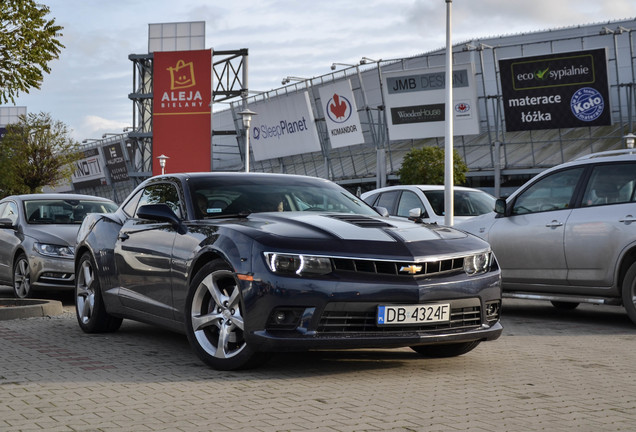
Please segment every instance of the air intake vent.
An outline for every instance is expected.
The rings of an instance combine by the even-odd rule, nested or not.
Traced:
[[[379,228],[393,228],[394,226],[384,221],[364,216],[352,214],[339,214],[335,215],[329,215],[329,217],[345,222],[353,224],[360,227]]]

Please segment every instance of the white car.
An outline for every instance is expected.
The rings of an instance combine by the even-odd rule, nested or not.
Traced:
[[[595,154],[545,170],[520,188],[506,200],[496,200],[496,211],[455,225],[457,228],[479,236],[491,244],[502,270],[503,296],[551,301],[559,309],[573,309],[581,302],[601,304],[623,305],[632,321],[636,322],[636,151],[623,150]]]
[[[445,216],[445,202],[444,198],[445,190],[443,185],[397,185],[377,189],[364,193],[360,196],[365,202],[373,207],[382,207],[387,209],[390,216],[394,216],[408,218],[412,215],[411,210],[420,209],[418,220],[425,223],[431,223],[444,224]],[[454,218],[456,222],[463,221],[482,214],[493,212],[496,200],[493,196],[480,190],[466,187],[454,186]]]

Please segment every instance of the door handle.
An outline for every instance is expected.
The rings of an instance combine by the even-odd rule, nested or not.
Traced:
[[[547,224],[546,223],[546,227],[553,228],[555,228],[563,225],[564,224],[556,220],[553,220],[553,221]]]
[[[130,236],[126,233],[119,233],[118,238],[119,240],[124,241],[128,239],[129,237]]]
[[[636,218],[630,214],[631,215],[627,215],[624,219],[619,220],[619,222],[627,224],[635,223],[636,222]]]

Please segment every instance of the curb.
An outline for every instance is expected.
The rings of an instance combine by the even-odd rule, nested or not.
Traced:
[[[0,321],[26,318],[59,315],[63,313],[63,307],[60,301],[53,300],[31,299],[0,299]]]

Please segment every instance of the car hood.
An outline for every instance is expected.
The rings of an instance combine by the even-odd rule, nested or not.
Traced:
[[[48,224],[46,225],[33,225],[25,227],[24,234],[33,238],[39,242],[67,246],[75,246],[76,242],[77,233],[79,229],[79,225],[72,225],[68,224],[62,225]]]
[[[386,256],[410,259],[424,256],[464,254],[468,251],[489,249],[488,244],[477,238],[455,229],[443,226],[423,224],[416,224],[412,222],[353,214],[300,212],[254,213],[240,223],[242,231],[264,245],[278,249],[300,250],[361,256]]]

